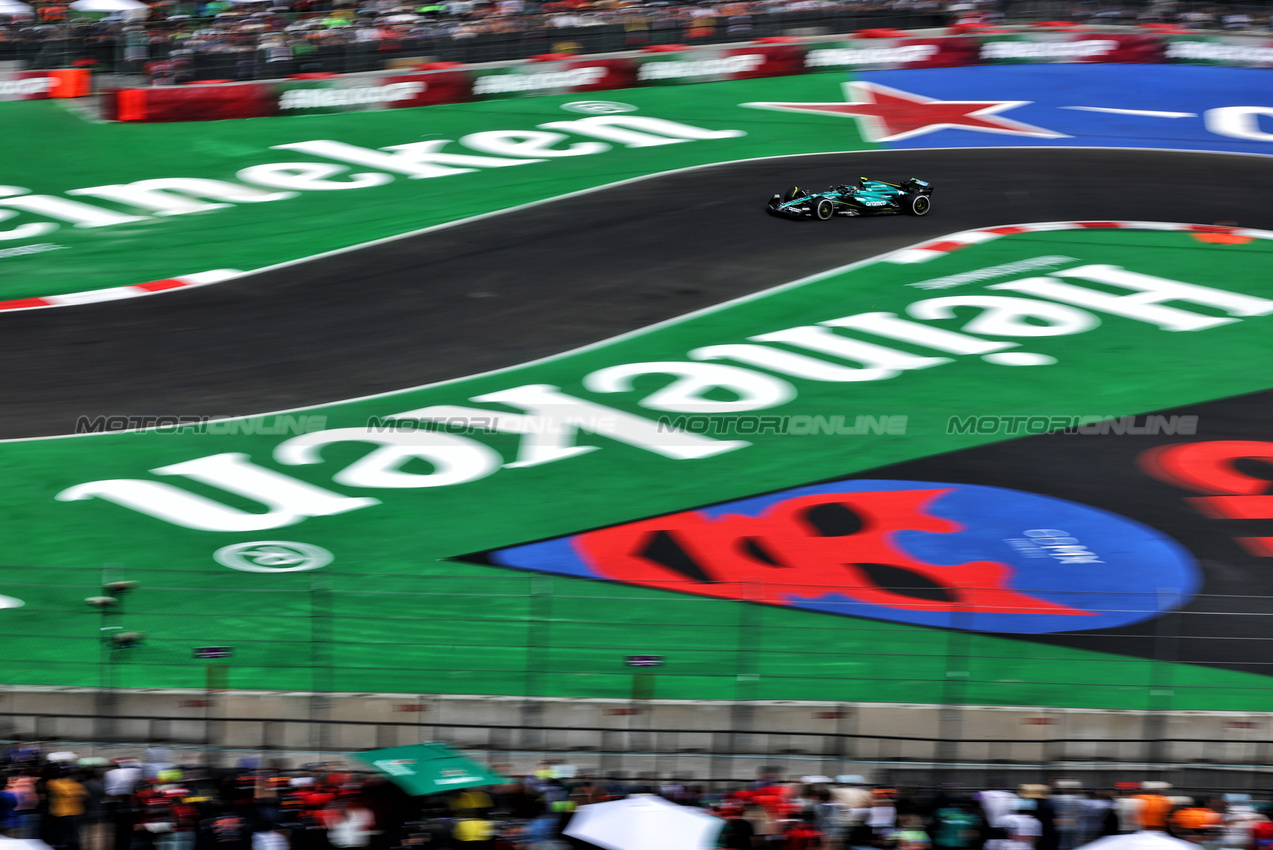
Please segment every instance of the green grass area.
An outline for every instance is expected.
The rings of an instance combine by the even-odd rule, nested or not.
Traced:
[[[828,133],[825,119],[743,108],[737,104],[753,100],[840,99],[843,74],[827,74],[613,91],[605,97],[635,107],[634,115],[665,119],[707,129],[743,131],[741,136],[632,148],[616,145],[600,153],[554,158],[515,167],[484,168],[430,179],[411,179],[399,173],[385,185],[334,191],[308,191],[284,200],[233,204],[228,207],[103,227],[79,228],[66,224],[50,233],[24,239],[0,239],[0,249],[46,243],[61,246],[59,250],[0,258],[0,300],[49,295],[140,283],[215,269],[256,269],[626,179],[685,167],[762,156],[871,148],[858,135],[855,122],[841,121]],[[270,163],[324,161],[304,153],[272,147],[316,140],[332,140],[369,149],[446,139],[445,153],[481,154],[457,142],[470,134],[491,131],[534,131],[540,124],[588,117],[562,108],[578,95],[518,99],[355,113],[172,124],[90,123],[59,101],[26,101],[0,104],[6,131],[0,135],[0,182],[59,198],[72,190],[163,178],[198,178],[235,182],[243,169]],[[77,195],[76,199],[119,212],[139,212],[133,206]],[[2,225],[3,230],[44,219],[28,211]],[[377,169],[353,166],[331,179],[341,181]],[[588,140],[571,135],[570,144]]]
[[[1023,349],[1056,358],[1054,366],[1005,367],[967,356],[877,382],[837,383],[792,379],[797,397],[764,412],[782,415],[897,412],[908,416],[906,435],[820,436],[757,435],[743,448],[683,461],[604,437],[576,435],[597,451],[537,465],[495,468],[467,483],[443,487],[370,488],[341,484],[333,476],[373,450],[356,432],[322,449],[318,463],[288,465],[278,448],[288,437],[257,434],[118,434],[0,443],[0,537],[7,566],[0,571],[0,593],[25,600],[25,607],[0,610],[0,635],[11,649],[2,680],[10,684],[98,685],[100,617],[80,601],[96,592],[102,570],[143,583],[112,622],[148,633],[146,645],[120,655],[117,686],[201,688],[204,672],[189,656],[195,645],[232,645],[231,688],[625,697],[634,685],[623,655],[662,654],[669,660],[656,674],[655,697],[694,699],[787,699],[1028,704],[1137,709],[1260,709],[1271,685],[1264,677],[1039,644],[1002,635],[964,633],[457,562],[461,556],[748,496],[1002,440],[1003,435],[947,434],[949,416],[979,414],[1140,413],[1265,389],[1273,383],[1273,317],[1255,316],[1198,332],[1171,333],[1142,321],[1102,313],[1098,326],[1074,334],[1023,338]],[[618,412],[653,419],[658,412],[640,402],[670,382],[668,375],[644,374],[628,391],[601,393],[584,377],[606,367],[638,362],[686,362],[689,350],[867,311],[898,312],[927,297],[1010,294],[985,288],[995,280],[932,293],[906,284],[1027,258],[1058,255],[1263,298],[1273,298],[1268,243],[1208,245],[1185,233],[1078,231],[1010,236],[918,265],[869,263],[548,361],[475,378],[305,411],[328,416],[326,428],[361,428],[369,419],[440,404],[513,411],[473,397],[515,387],[547,385]],[[259,512],[262,506],[184,476],[149,473],[168,464],[237,452],[258,466],[337,494],[375,497],[379,504],[259,531],[223,532],[184,527],[102,499],[58,501],[55,495],[77,484],[115,479],[164,483],[229,507]],[[282,540],[321,546],[335,555],[334,563],[314,572],[250,573],[220,568],[212,554],[227,544]],[[498,434],[475,437],[508,464],[517,460],[521,437]],[[930,325],[958,331],[978,312],[965,308]],[[433,467],[404,459],[398,472],[427,476]]]

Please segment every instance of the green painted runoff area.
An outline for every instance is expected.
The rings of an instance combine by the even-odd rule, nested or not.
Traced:
[[[61,226],[56,230],[24,238],[0,237],[0,300],[45,296],[148,282],[217,269],[252,270],[622,180],[692,166],[762,156],[874,148],[860,139],[856,121],[745,108],[741,102],[775,100],[842,100],[843,72],[801,76],[605,92],[604,97],[636,108],[630,115],[664,119],[710,130],[741,130],[746,135],[631,148],[615,143],[608,150],[507,167],[481,167],[468,172],[418,180],[399,173],[383,185],[309,191],[281,200],[236,202],[227,207],[96,227]],[[274,146],[326,139],[371,150],[432,140],[452,140],[441,152],[474,156],[492,156],[457,142],[470,134],[493,131],[534,131],[541,124],[590,118],[562,107],[584,99],[580,94],[356,113],[171,124],[90,123],[64,101],[26,101],[0,104],[6,131],[0,134],[0,184],[124,213],[145,212],[121,202],[67,192],[175,177],[237,182],[241,169],[279,162],[332,162],[294,150],[275,150]],[[0,223],[0,232],[49,219],[30,210]],[[350,181],[354,174],[386,171],[368,166],[351,165],[331,181]],[[571,134],[559,148],[596,139]],[[55,247],[26,254],[9,250],[31,245]],[[260,195],[281,190],[258,187]]]
[[[352,432],[305,465],[282,463],[276,449],[296,435],[254,433],[142,433],[108,434],[0,443],[0,540],[5,566],[0,591],[26,604],[0,610],[6,683],[97,686],[106,666],[119,687],[202,688],[205,673],[189,655],[195,646],[233,645],[228,687],[300,690],[626,697],[636,688],[657,698],[826,700],[1079,706],[1132,709],[1263,709],[1273,691],[1273,679],[1044,645],[1003,637],[938,630],[443,560],[804,484],[1004,439],[1001,435],[947,434],[950,415],[1139,414],[1273,387],[1273,316],[1253,316],[1205,330],[1174,333],[1135,319],[1100,313],[1099,325],[1068,335],[1021,338],[1020,350],[1056,358],[1053,365],[1003,366],[970,355],[884,380],[839,383],[789,378],[798,395],[760,413],[778,415],[906,415],[905,435],[754,435],[736,449],[687,461],[584,432],[574,439],[598,450],[537,465],[494,468],[483,477],[445,487],[371,488],[344,485],[332,479],[374,449]],[[1011,294],[986,287],[1030,272],[933,291],[908,285],[1035,257],[1068,257],[1061,267],[1102,264],[1245,295],[1273,299],[1270,241],[1215,245],[1178,231],[1059,231],[1009,236],[913,265],[873,260],[561,356],[487,375],[288,414],[326,417],[324,428],[364,429],[368,421],[434,405],[458,405],[511,414],[516,407],[470,401],[481,394],[540,384],[622,413],[657,420],[658,412],[638,403],[673,380],[666,373],[639,376],[628,391],[601,392],[584,377],[606,367],[653,361],[688,362],[688,351],[859,313],[885,311],[902,315],[916,301],[954,294]],[[66,488],[114,478],[160,482],[229,507],[260,513],[260,505],[181,475],[154,475],[147,470],[222,453],[240,453],[256,465],[341,495],[374,497],[380,503],[262,531],[220,532],[185,527],[100,498],[57,501]],[[226,569],[212,557],[223,546],[258,541],[303,543],[329,550],[334,562],[314,571],[267,574]],[[82,604],[100,588],[103,564],[113,577],[142,582],[109,623],[148,634],[143,647],[121,651],[112,665],[99,665],[101,615]],[[505,465],[518,459],[521,436],[483,433],[468,437],[496,451]],[[665,655],[667,664],[638,681],[621,660],[631,654]],[[976,311],[924,324],[959,331]],[[431,466],[412,461],[398,471],[428,476]],[[519,100],[489,107],[538,109]]]

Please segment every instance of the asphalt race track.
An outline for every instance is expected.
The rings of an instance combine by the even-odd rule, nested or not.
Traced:
[[[1262,157],[1164,151],[1035,147],[857,152],[740,162],[658,177],[195,290],[129,301],[13,313],[0,317],[1,438],[70,433],[77,416],[87,413],[212,415],[254,414],[392,390],[525,362],[844,264],[963,229],[1032,221],[1125,219],[1235,224],[1273,230],[1273,163]],[[863,176],[894,180],[916,175],[935,184],[934,211],[927,218],[897,217],[791,222],[764,213],[767,197],[793,184],[818,188]]]

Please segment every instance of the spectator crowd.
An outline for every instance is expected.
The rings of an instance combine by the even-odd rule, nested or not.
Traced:
[[[37,748],[18,747],[9,752],[0,799],[0,836],[40,840],[56,850],[545,850],[596,850],[569,835],[569,823],[581,806],[637,795],[658,795],[673,803],[709,812],[721,821],[716,847],[730,850],[1072,850],[1101,837],[1150,830],[1164,832],[1211,850],[1268,850],[1273,840],[1266,804],[1241,793],[1194,798],[1178,795],[1164,782],[1124,782],[1109,790],[1085,790],[1076,779],[973,792],[948,785],[927,791],[866,784],[860,776],[785,778],[769,767],[747,786],[718,791],[678,781],[583,777],[546,762],[524,777],[503,768],[506,784],[413,798],[383,776],[358,775],[315,763],[292,770],[279,761],[264,769],[246,760],[233,770],[174,764],[165,749],[151,749],[144,759],[78,759],[71,753],[44,754]]]
[[[524,58],[533,53],[596,53],[673,43],[697,44],[742,41],[810,25],[836,32],[869,26],[933,26],[946,21],[948,0],[589,0],[160,0],[138,11],[85,16],[54,0],[43,0],[31,16],[8,16],[0,10],[0,56],[25,57],[39,67],[55,67],[68,57],[103,70],[138,72],[149,62],[184,56],[230,55],[253,62],[261,78],[291,62],[301,69],[323,55],[339,52],[344,61],[339,68],[327,62],[322,71],[377,71],[397,55],[477,62]],[[968,0],[988,6],[996,0]]]
[[[846,32],[871,27],[928,27],[970,20],[989,25],[1057,16],[1080,23],[1124,25],[1166,23],[1194,29],[1269,31],[1269,3],[1225,6],[1190,0],[796,0],[155,0],[146,4],[131,0],[139,9],[84,14],[74,11],[67,0],[34,0],[33,12],[5,14],[0,3],[0,60],[18,59],[38,67],[90,66],[98,70],[149,74],[156,83],[209,78],[194,72],[194,65],[217,66],[216,74],[235,79],[278,78],[296,73],[378,71],[398,57],[421,56],[466,62],[501,61],[543,53],[596,53],[678,43],[699,44],[741,41],[760,36]]]

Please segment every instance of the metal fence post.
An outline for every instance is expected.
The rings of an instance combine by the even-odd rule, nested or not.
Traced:
[[[1180,590],[1173,588],[1158,588],[1156,595],[1157,611],[1164,612],[1155,620],[1153,661],[1151,662],[1149,687],[1143,735],[1146,740],[1143,757],[1149,764],[1164,765],[1169,757],[1166,736],[1169,710],[1174,701],[1173,666],[1177,657],[1177,638],[1180,630],[1178,624],[1173,629],[1171,621],[1178,618],[1175,610],[1181,599]]]
[[[554,585],[552,577],[535,577],[530,580],[529,616],[527,626],[525,692],[521,715],[522,727],[541,726],[543,718],[543,703],[535,699],[544,685],[539,668],[543,649],[550,646]],[[521,746],[533,749],[542,749],[545,737],[543,730],[523,728],[519,737]]]
[[[961,754],[960,739],[962,735],[963,703],[969,674],[967,628],[972,625],[970,614],[961,603],[956,602],[952,613],[951,626],[947,633],[941,701],[936,751],[937,771],[942,778],[953,769]]]
[[[318,753],[326,751],[331,746],[329,726],[330,694],[333,690],[333,670],[332,595],[329,577],[320,573],[310,573],[311,683],[309,738],[311,747]]]

